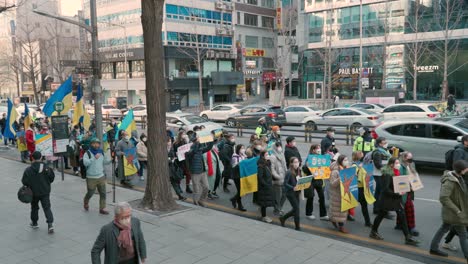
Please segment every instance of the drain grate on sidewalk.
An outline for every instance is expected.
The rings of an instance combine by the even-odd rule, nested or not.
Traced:
[[[187,206],[177,202],[178,206],[179,207],[174,210],[168,211],[163,211],[149,210],[141,207],[141,203],[142,199],[137,199],[139,200],[133,200],[128,202],[131,206],[133,210],[137,211],[142,212],[156,216],[163,217],[185,212],[194,209],[193,207]]]

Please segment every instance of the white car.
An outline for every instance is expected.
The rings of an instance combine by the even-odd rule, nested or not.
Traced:
[[[188,131],[193,129],[196,126],[205,126],[206,130],[213,131],[224,128],[222,126],[216,123],[207,120],[199,116],[189,113],[184,113],[177,111],[179,112],[166,113],[166,124],[169,129],[173,131],[176,136],[180,128],[182,128]]]
[[[286,119],[286,123],[289,124],[301,124],[305,117],[317,115],[316,116],[320,115],[323,111],[319,110],[316,108],[311,106],[299,105],[292,105],[294,106],[289,106],[283,109],[285,113]]]
[[[371,111],[379,113],[381,113],[385,106],[379,104],[363,103],[357,103],[352,105],[348,107],[352,108],[365,109]]]
[[[146,105],[136,105],[131,107],[131,109],[133,109],[134,116],[136,117],[140,117],[147,116],[147,109]],[[127,111],[126,111],[122,114],[125,115],[129,112]]]
[[[436,107],[430,104],[424,104],[422,103],[418,104],[414,104],[406,103],[404,104],[397,104],[389,106],[383,109],[382,113],[384,117],[384,120],[410,119],[429,119],[436,118],[440,117],[440,112],[437,111]]]
[[[302,122],[304,124],[309,127],[315,130],[323,130],[330,126],[335,127],[336,130],[345,130],[349,127],[351,130],[355,130],[361,127],[368,127],[372,128],[380,124],[382,120],[382,115],[377,113],[362,109],[348,108],[335,108],[325,111],[319,115],[315,115],[306,117]]]
[[[120,118],[122,115],[121,111],[114,107],[113,105],[109,104],[102,104],[101,108],[102,110],[102,115],[105,117]],[[85,108],[89,115],[95,115],[95,110],[93,105],[85,105]]]
[[[43,118],[46,116],[41,112],[37,110],[41,110],[40,109],[37,105],[28,103],[27,105],[31,115],[35,115],[37,119],[38,118]],[[25,104],[23,103],[21,103],[16,106],[16,109],[19,115],[21,115],[24,113],[25,109]]]
[[[200,116],[207,120],[219,121],[223,121],[223,122],[227,120],[228,116],[235,114],[239,112],[243,106],[235,104],[221,104],[223,105],[218,105],[209,110],[203,111],[200,114]]]

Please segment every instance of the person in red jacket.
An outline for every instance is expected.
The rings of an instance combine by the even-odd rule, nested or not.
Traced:
[[[27,148],[30,154],[29,156],[32,162],[32,155],[35,151],[35,139],[34,141],[35,135],[34,125],[35,124],[31,123],[25,134],[26,134],[26,142]]]

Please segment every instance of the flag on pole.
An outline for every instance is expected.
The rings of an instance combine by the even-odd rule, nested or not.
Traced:
[[[24,128],[25,130],[29,129],[31,122],[32,124],[32,120],[31,118],[29,109],[27,105],[27,103],[25,103],[25,107],[24,116],[25,114],[24,121]]]
[[[44,114],[49,117],[57,114],[54,109],[54,104],[57,102],[61,102],[64,104],[64,108],[62,112],[62,113],[66,113],[71,109],[72,105],[72,77],[70,76],[52,95],[47,101],[43,109]]]
[[[11,100],[8,97],[8,109],[6,121],[5,126],[6,124],[3,135],[5,138],[14,139],[16,136],[16,132],[13,126],[14,122],[16,121],[18,117],[18,113]]]
[[[77,95],[76,102],[74,107],[73,120],[73,125],[78,125],[78,124],[83,122],[84,112],[85,112],[84,108],[83,99],[83,92],[81,84],[78,84],[77,91]]]
[[[121,130],[125,130],[130,136],[132,131],[136,131],[136,124],[134,118],[133,109],[132,109],[130,110],[129,110],[119,126],[118,125],[118,130],[115,136],[115,140],[118,140],[119,134]]]
[[[257,176],[258,170],[257,162],[259,158],[257,157],[258,158],[253,158],[244,160],[239,163],[240,177],[240,196],[243,196],[249,193],[257,192],[258,190],[258,180]]]
[[[91,124],[91,119],[89,114],[86,110],[86,108],[83,113],[83,128],[87,131],[88,131]]]

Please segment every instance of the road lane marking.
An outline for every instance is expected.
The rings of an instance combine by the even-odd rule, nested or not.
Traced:
[[[439,203],[439,200],[430,199],[422,198],[416,198],[414,199],[419,200],[431,202]]]

